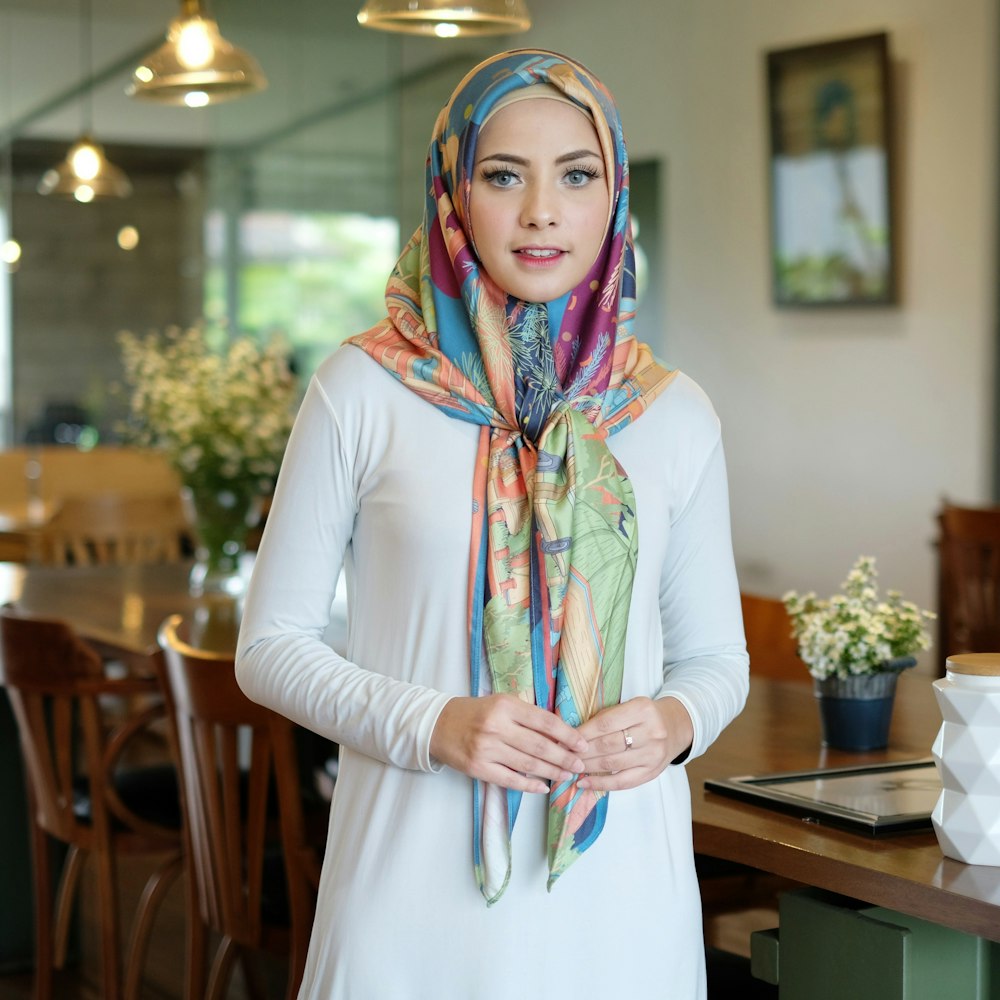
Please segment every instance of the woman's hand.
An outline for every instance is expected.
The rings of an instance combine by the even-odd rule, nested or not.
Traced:
[[[550,790],[547,780],[564,780],[585,770],[582,755],[586,748],[586,741],[579,733],[552,713],[507,694],[496,694],[484,697],[456,697],[447,702],[438,719],[431,737],[431,755],[439,761],[472,777],[508,788],[527,792],[546,793]]]
[[[607,791],[636,787],[654,778],[691,745],[693,738],[693,727],[689,714],[680,701],[671,697],[653,700],[647,697],[637,697],[599,712],[576,731],[588,741],[588,748],[583,755],[586,773],[579,783],[582,788]]]

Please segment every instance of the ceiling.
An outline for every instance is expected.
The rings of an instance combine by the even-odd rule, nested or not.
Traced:
[[[164,107],[130,99],[123,94],[134,61],[161,42],[168,23],[179,12],[179,0],[0,0],[0,132],[15,139],[73,139],[91,118],[95,135],[105,144],[254,147],[281,142],[295,146],[295,135],[314,152],[335,151],[344,157],[369,155],[382,148],[386,114],[392,114],[392,100],[402,85],[417,86],[439,73],[453,84],[456,65],[471,65],[482,47],[464,40],[412,39],[361,28],[355,20],[361,0],[209,0],[208,11],[218,20],[223,36],[253,53],[270,81],[267,91],[230,103],[202,109]],[[313,127],[332,116],[345,126],[334,131]],[[90,77],[85,40],[91,38]],[[379,139],[364,135],[374,123]]]

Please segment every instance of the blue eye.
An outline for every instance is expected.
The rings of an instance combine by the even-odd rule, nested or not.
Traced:
[[[588,167],[576,167],[567,171],[565,175],[566,182],[571,186],[576,187],[580,187],[584,186],[600,175],[598,170]]]
[[[516,173],[506,168],[492,168],[483,171],[482,178],[494,186],[501,188],[505,188],[512,187],[519,179]]]

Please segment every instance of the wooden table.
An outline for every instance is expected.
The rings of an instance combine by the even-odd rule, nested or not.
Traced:
[[[692,793],[695,850],[706,855],[741,862],[752,867],[988,939],[1000,942],[1000,867],[969,866],[944,857],[932,831],[875,838],[824,826],[704,790],[704,779],[842,766],[879,761],[927,758],[941,720],[929,677],[909,674],[900,678],[888,751],[852,753],[823,749],[817,709],[810,684],[753,680],[747,708],[703,757],[688,764]]]
[[[191,618],[193,638],[207,649],[234,650],[239,624],[239,604],[231,598],[221,596],[193,598],[188,591],[189,562],[144,565],[80,567],[40,567],[0,562],[0,603],[13,602],[32,615],[63,619],[104,653],[129,662],[141,669],[158,650],[157,632],[164,619],[175,612]]]

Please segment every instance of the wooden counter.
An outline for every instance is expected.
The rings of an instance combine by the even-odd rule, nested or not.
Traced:
[[[1000,867],[969,866],[943,856],[933,831],[875,837],[834,829],[704,790],[704,779],[843,766],[879,761],[927,758],[941,720],[929,677],[910,673],[900,678],[888,751],[853,753],[822,749],[818,713],[811,684],[753,680],[747,708],[703,757],[687,765],[692,791],[695,848],[698,853],[740,862],[771,873],[1000,942]]]

